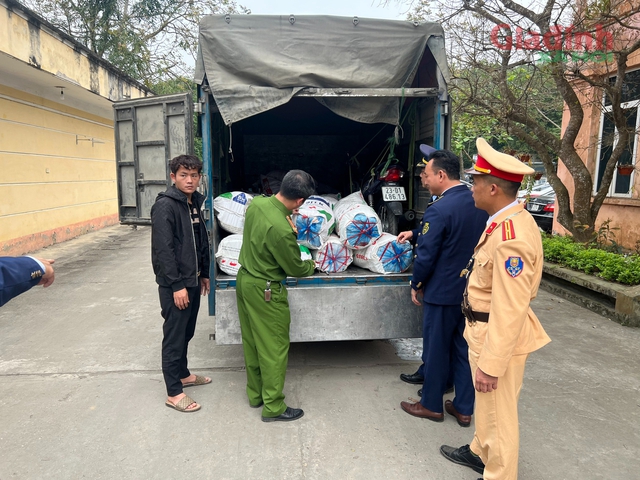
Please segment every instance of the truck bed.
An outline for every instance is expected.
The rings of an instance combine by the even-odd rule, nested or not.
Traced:
[[[300,342],[344,340],[358,340],[418,337],[422,336],[422,309],[411,302],[409,283],[411,272],[383,275],[356,267],[350,267],[345,273],[328,275],[320,273],[301,279],[287,279],[289,301],[291,312],[291,342]],[[234,276],[218,275],[215,280],[216,318],[216,340],[218,344],[241,344],[241,332],[237,313]]]

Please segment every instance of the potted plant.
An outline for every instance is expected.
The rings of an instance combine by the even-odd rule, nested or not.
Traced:
[[[618,174],[625,176],[631,175],[631,174],[634,170],[634,165],[630,164],[618,164],[617,167]]]

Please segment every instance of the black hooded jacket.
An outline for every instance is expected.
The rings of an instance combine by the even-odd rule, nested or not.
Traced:
[[[200,213],[200,222],[193,228],[189,210],[187,196],[175,187],[171,186],[164,192],[159,193],[151,210],[152,230],[152,264],[158,285],[171,288],[175,292],[187,287],[198,287],[200,283],[198,276],[198,256],[201,260],[200,269],[200,277],[209,278],[209,266],[210,262],[209,243],[206,228]],[[198,192],[193,192],[192,197],[192,204],[200,212],[205,197]],[[196,250],[197,243],[194,237],[194,231],[200,238],[200,249],[199,256]]]

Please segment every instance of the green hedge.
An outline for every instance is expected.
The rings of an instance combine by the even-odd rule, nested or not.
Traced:
[[[576,243],[569,236],[543,236],[542,240],[545,260],[551,262],[590,274],[596,275],[604,279],[630,285],[640,285],[640,256],[619,254],[605,251],[597,248],[590,248],[582,244]]]

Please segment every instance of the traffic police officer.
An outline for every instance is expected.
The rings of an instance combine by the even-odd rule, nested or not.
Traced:
[[[286,287],[281,283],[287,276],[302,277],[312,275],[315,268],[314,260],[302,260],[297,242],[297,233],[290,217],[291,211],[297,208],[314,192],[315,182],[309,174],[300,170],[292,170],[284,176],[279,193],[270,197],[255,197],[247,209],[244,226],[242,246],[238,260],[242,266],[237,276],[236,292],[247,377],[247,393],[251,407],[256,408],[263,406],[262,421],[291,421],[301,418],[304,414],[301,409],[285,406],[283,391],[288,360],[290,313]]]
[[[475,208],[472,196],[467,186],[460,182],[460,160],[454,153],[444,150],[432,152],[421,175],[423,184],[439,198],[426,209],[422,224],[422,229],[417,236],[411,285],[413,302],[419,306],[418,293],[423,295],[423,345],[424,381],[420,403],[401,402],[401,408],[411,415],[440,422],[444,420],[443,399],[450,373],[455,387],[456,395],[454,400],[445,404],[446,411],[455,416],[460,426],[469,426],[473,411],[474,393],[468,360],[468,347],[463,337],[464,317],[460,309],[465,281],[459,274],[466,264],[483,230],[487,217],[486,213]]]
[[[475,434],[471,444],[456,448],[443,445],[440,450],[443,455],[455,463],[468,466],[492,480],[517,480],[519,438],[517,402],[522,385],[525,363],[529,354],[547,344],[550,340],[530,307],[530,301],[536,297],[542,273],[543,253],[540,232],[533,218],[515,198],[524,175],[533,174],[533,169],[511,156],[495,151],[483,138],[477,138],[478,158],[473,170],[474,178],[473,195],[476,206],[491,215],[473,254],[471,274],[466,267],[461,274],[469,276],[462,306],[468,321],[464,334],[469,346],[469,358],[476,391]]]

